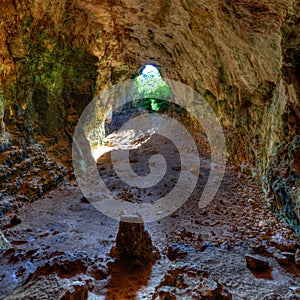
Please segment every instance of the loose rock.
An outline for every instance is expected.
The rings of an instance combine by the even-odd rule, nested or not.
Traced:
[[[296,253],[295,254],[295,262],[296,266],[300,267],[300,249],[297,249]]]
[[[250,270],[257,271],[265,271],[271,268],[268,261],[257,256],[252,255],[248,254],[245,255],[247,266]]]
[[[288,256],[286,256],[282,253],[280,253],[276,252],[278,253],[274,253],[274,255],[273,255],[275,259],[276,259],[279,264],[288,265],[289,261],[287,257]]]
[[[85,282],[76,281],[71,284],[60,298],[60,300],[84,300],[88,299],[88,290],[87,286]]]
[[[13,248],[9,241],[6,239],[0,229],[0,250],[7,250]]]
[[[116,240],[116,246],[112,248],[111,253],[112,256],[122,260],[137,259],[145,263],[151,263],[155,258],[158,252],[156,248],[152,244],[151,238],[147,230],[145,230],[144,225],[142,218],[138,215],[122,215],[120,221],[119,228]]]
[[[156,289],[155,293],[152,298],[153,300],[162,299],[204,299],[211,300],[217,299],[232,300],[232,295],[223,288],[223,285],[214,280],[209,273],[198,268],[193,266],[193,267],[183,264],[182,266],[176,267],[171,268],[164,277],[159,285]]]

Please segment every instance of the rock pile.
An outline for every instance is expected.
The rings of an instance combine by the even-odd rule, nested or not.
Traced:
[[[83,251],[79,251],[74,253],[54,252],[49,252],[41,250],[30,250],[28,251],[7,251],[2,258],[2,262],[6,259],[12,263],[12,268],[17,271],[13,271],[19,284],[6,299],[52,299],[69,300],[73,299],[84,300],[88,299],[88,292],[93,290],[97,284],[104,283],[108,275],[105,264],[102,263],[98,257],[90,257]],[[2,280],[9,280],[9,274],[5,274]],[[101,277],[94,276],[96,271],[98,275],[101,273]],[[26,264],[26,267],[20,267],[21,263]]]
[[[173,300],[180,299],[204,299],[211,300],[218,299],[231,300],[232,298],[231,294],[223,289],[223,285],[214,280],[209,273],[198,268],[196,266],[192,267],[184,263],[181,265],[176,265],[176,267],[172,267],[168,272],[163,278],[161,282],[156,289],[156,291],[152,298],[153,300],[162,299],[169,299]]]
[[[33,144],[35,145],[19,147],[10,145],[3,147],[0,146],[0,215],[8,211],[17,207],[20,203],[35,200],[40,197],[46,192],[55,187],[63,180],[67,170],[61,165],[57,164],[55,160],[48,157],[41,144]]]

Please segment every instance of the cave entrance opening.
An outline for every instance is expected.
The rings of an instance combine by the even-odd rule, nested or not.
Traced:
[[[171,93],[170,88],[167,83],[163,80],[157,67],[153,65],[146,64],[142,70],[141,74],[135,78],[135,80],[137,87],[138,105],[150,111],[158,112],[158,111],[162,112],[166,111],[170,108],[170,104],[169,99],[170,101]]]
[[[172,109],[173,105],[170,101],[171,97],[171,91],[169,85],[162,78],[158,68],[154,65],[146,64],[140,71],[138,76],[135,77],[133,84],[133,94],[131,94],[131,100],[126,98],[126,102],[116,109],[111,109],[107,115],[101,127],[101,137],[96,142],[94,148],[92,145],[92,154],[95,160],[96,160],[106,152],[115,149],[130,149],[139,147],[149,139],[149,137],[142,135],[139,128],[130,129],[125,129],[128,122],[140,115],[144,116],[146,123],[146,113],[148,117],[156,119],[154,113],[167,113]],[[150,135],[154,134],[153,131]]]

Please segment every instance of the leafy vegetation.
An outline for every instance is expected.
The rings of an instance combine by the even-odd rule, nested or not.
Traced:
[[[4,115],[5,107],[5,102],[6,102],[5,100],[3,91],[0,88],[0,134],[1,132],[3,119]]]
[[[151,111],[167,111],[170,106],[169,100],[171,95],[170,89],[167,83],[162,79],[160,74],[158,70],[154,66],[150,65],[146,65],[142,72],[143,73],[136,78],[138,96],[141,101],[141,106]]]

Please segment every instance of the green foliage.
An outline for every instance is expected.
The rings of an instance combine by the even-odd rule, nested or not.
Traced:
[[[300,44],[300,23],[298,22],[286,22],[282,28],[282,42],[284,58],[286,62],[297,68],[300,68],[300,52],[299,48]]]
[[[4,93],[0,88],[0,122],[4,114],[5,106],[5,102],[6,102],[4,97]]]
[[[31,28],[32,26],[32,22],[33,24],[34,19],[32,15],[27,16],[24,20],[24,23],[23,32],[26,32],[28,28]]]
[[[138,96],[142,101],[141,106],[151,111],[165,111],[169,109],[169,104],[168,100],[170,99],[170,89],[167,83],[162,79],[158,70],[154,67],[150,66],[146,66],[143,71],[142,74],[137,77],[136,78]]]
[[[93,98],[94,90],[97,74],[96,58],[89,54],[83,42],[77,47],[70,47],[68,43],[69,37],[68,33],[70,29],[61,28],[64,33],[64,38],[56,31],[40,26],[32,26],[29,19],[26,24],[33,27],[25,33],[24,40],[27,49],[26,64],[23,64],[20,72],[26,75],[26,83],[22,84],[24,88],[20,93],[22,101],[21,106],[26,107],[25,113],[27,122],[34,124],[34,130],[50,135],[54,132],[62,129],[65,121],[66,101],[73,102],[73,97],[80,98],[82,97],[83,101],[74,101],[75,110],[82,111],[86,104],[87,100]]]
[[[2,133],[3,121],[5,109],[5,102],[6,102],[4,97],[4,93],[1,88],[0,91],[0,134]]]
[[[31,34],[26,36],[26,42],[28,49],[27,62],[29,67],[29,71],[33,79],[33,89],[37,88],[47,90],[47,94],[52,98],[59,97],[71,91],[75,87],[88,88],[87,79],[91,77],[90,65],[94,64],[91,58],[87,55],[85,47],[74,49],[65,46],[57,35],[53,37],[51,32],[43,29],[36,29]],[[97,74],[95,71],[89,81],[93,81]],[[90,93],[92,91],[89,90],[86,92]]]

